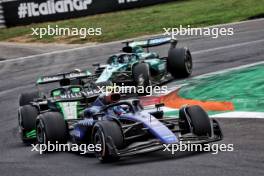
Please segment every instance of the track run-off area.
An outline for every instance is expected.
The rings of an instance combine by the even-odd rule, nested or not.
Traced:
[[[168,93],[162,95],[143,98],[143,103],[145,99],[146,104],[154,106],[155,103],[163,103],[166,105],[163,109],[168,116],[177,116],[179,108],[185,105],[199,105],[207,111],[211,117],[234,118],[264,118],[264,81],[263,77],[264,73],[264,61],[262,62],[240,66],[233,68],[194,77],[190,79],[180,81],[176,81],[170,84],[168,88]]]
[[[83,69],[91,68],[92,64],[97,62],[104,63],[110,55],[119,51],[123,45],[119,42],[115,42],[88,47],[84,47],[55,52],[4,60],[0,61],[0,105],[1,109],[0,128],[0,175],[5,176],[13,175],[26,176],[36,175],[40,176],[55,175],[62,175],[66,176],[79,175],[99,176],[104,175],[112,176],[125,175],[131,176],[144,175],[185,175],[189,176],[210,175],[220,176],[225,175],[235,176],[264,175],[264,155],[263,151],[264,141],[263,118],[264,106],[263,102],[264,80],[263,64],[259,63],[264,61],[264,19],[224,25],[234,28],[234,35],[215,39],[208,37],[179,37],[179,46],[188,46],[193,54],[194,70],[192,76],[186,80],[179,80],[166,84],[171,90],[179,88],[174,95],[190,104],[191,100],[205,104],[211,116],[224,118],[218,118],[224,134],[224,140],[219,143],[234,144],[234,152],[220,152],[214,155],[210,153],[181,152],[172,155],[163,151],[125,158],[118,162],[106,164],[99,163],[96,158],[72,153],[57,153],[42,155],[31,151],[31,147],[24,146],[18,137],[17,111],[19,94],[33,88],[36,78],[41,75],[53,74],[78,68]],[[167,54],[168,46],[154,48],[161,56]],[[216,103],[220,109],[212,109],[211,103]]]

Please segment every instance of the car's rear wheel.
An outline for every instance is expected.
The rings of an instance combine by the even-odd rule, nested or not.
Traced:
[[[134,81],[138,89],[138,93],[140,95],[145,95],[147,94],[146,89],[147,87],[151,85],[150,82],[150,75],[149,68],[148,64],[144,63],[140,63],[136,65],[133,68],[132,72]],[[143,89],[144,87],[144,91],[142,91],[142,87]],[[140,89],[141,89],[140,92],[139,89]]]
[[[40,93],[37,91],[33,91],[35,92],[22,93],[19,98],[19,106],[22,106],[30,104],[30,101],[31,103],[34,99],[39,98],[40,98]]]
[[[24,143],[30,143],[34,141],[35,134],[34,130],[36,129],[35,122],[36,124],[36,119],[39,113],[38,109],[35,107],[31,105],[26,105],[21,107],[20,107],[18,111],[18,116],[19,130],[21,138]]]
[[[191,132],[191,127],[193,132],[193,133],[198,136],[211,136],[212,131],[211,122],[207,113],[199,106],[187,106],[189,107],[184,107],[180,109],[180,118],[179,116],[180,121],[179,125],[180,127],[184,132],[185,133]]]
[[[189,49],[185,48],[174,48],[169,51],[167,62],[167,69],[170,74],[175,78],[185,78],[190,76],[191,75],[193,66],[191,53],[190,53]]]
[[[117,122],[113,121],[100,121],[95,124],[95,125],[93,129],[93,141],[94,145],[99,145],[101,146],[101,150],[95,152],[96,157],[102,162],[109,162],[119,160],[119,156],[117,156],[114,150],[117,149],[121,149],[124,145],[124,139],[121,127],[119,126]]]
[[[37,142],[41,144],[55,143],[63,144],[67,142],[68,136],[67,124],[66,123],[62,115],[58,112],[47,112],[39,115],[37,120],[36,125]]]

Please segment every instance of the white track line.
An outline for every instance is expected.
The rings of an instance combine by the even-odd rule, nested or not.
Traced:
[[[6,90],[0,91],[0,96],[2,96],[8,93],[15,92],[16,90],[16,92],[22,89],[31,88],[33,87],[33,83],[32,85],[28,85],[20,86],[13,88],[11,88]]]
[[[264,64],[264,61],[261,61],[257,62],[249,64],[243,65],[236,67],[229,68],[213,72],[207,73],[190,78],[192,79],[199,79],[212,76],[214,75],[226,73],[228,72],[242,69],[255,66],[259,65]]]
[[[264,42],[264,39],[260,39],[262,40],[258,40],[246,42],[234,44],[222,46],[223,47],[218,47],[204,50],[196,51],[192,52],[192,54],[198,54],[210,52],[219,50],[233,48],[243,46],[254,44]]]
[[[253,119],[258,118],[264,118],[264,112],[253,112],[239,111],[235,111],[233,112],[229,112],[223,113],[212,115],[209,117],[218,118],[252,118],[250,119],[255,118]]]
[[[264,112],[255,112],[239,111],[233,111],[235,112],[230,112],[220,113],[212,115],[209,115],[210,118],[219,118],[236,119],[238,118],[243,119],[263,119],[264,117]],[[173,109],[175,110],[163,111],[166,113],[173,112],[175,111],[175,113],[179,110],[177,109]],[[177,116],[177,114],[176,114],[174,115],[168,115],[168,117],[175,117],[175,115]],[[153,111],[154,107],[152,110]]]
[[[114,44],[121,43],[128,40],[138,40],[143,39],[147,37],[151,37],[160,36],[163,34],[155,34],[157,35],[152,35],[144,36],[136,38],[132,38],[123,40],[106,43],[95,45],[80,47],[70,49],[55,51],[46,53],[38,54],[24,57],[14,58],[16,59],[11,59],[0,61],[0,63],[3,63],[14,62],[29,59],[30,59],[41,56],[45,56],[49,55],[62,53],[74,51],[91,48],[103,46],[106,46]],[[263,21],[264,19],[255,19],[257,20],[253,20],[237,22],[223,24],[208,26],[209,27],[217,27],[231,25],[243,24],[260,21]]]
[[[11,59],[0,61],[0,65],[2,63],[14,62],[29,59],[37,59],[37,57],[41,56],[45,56],[55,54],[63,53],[73,51],[85,49],[89,48],[89,45],[84,47],[74,48],[66,50],[55,51],[47,53],[40,54],[36,55],[29,56],[17,58],[15,59]],[[251,41],[247,42],[234,44],[222,46],[223,47],[218,47],[204,50],[200,50],[192,52],[192,54],[200,54],[215,51],[225,49],[238,47],[243,46],[259,43],[264,42],[264,39],[262,39],[260,40]],[[90,46],[90,47],[94,47],[95,46]],[[111,44],[109,43],[108,43],[106,44]]]

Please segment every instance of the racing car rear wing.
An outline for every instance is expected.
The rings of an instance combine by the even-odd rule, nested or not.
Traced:
[[[171,43],[173,48],[174,47],[175,47],[177,43],[177,40],[172,39],[169,37],[159,37],[155,38],[151,38],[146,40],[136,41],[130,40],[132,41],[128,41],[122,42],[126,45],[123,49],[124,52],[131,52],[132,50],[132,48],[139,46],[139,47],[146,48],[158,46]]]
[[[45,84],[49,83],[58,82],[64,79],[78,79],[92,77],[92,73],[88,70],[81,71],[77,70],[74,70],[74,71],[63,73],[52,75],[47,76],[43,76],[39,77],[36,83],[37,84]]]

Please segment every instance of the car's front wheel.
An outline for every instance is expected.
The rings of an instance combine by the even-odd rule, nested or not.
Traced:
[[[21,139],[25,144],[29,143],[34,142],[35,138],[35,130],[36,126],[35,126],[37,115],[38,117],[39,112],[37,108],[31,105],[26,105],[21,107],[20,107],[18,111],[18,118],[19,130],[21,138]]]
[[[199,106],[195,105],[196,106],[189,106],[181,108],[179,112],[179,126],[184,132],[185,133],[191,132],[192,131],[195,135],[200,136],[211,136],[212,131],[212,127],[211,122],[207,113]]]
[[[37,142],[41,144],[48,144],[48,142],[51,143],[55,144],[56,143],[62,144],[66,143],[68,138],[68,134],[67,125],[62,115],[58,112],[45,112],[47,113],[40,114],[38,117],[36,124],[36,130]]]
[[[100,145],[101,150],[95,152],[96,157],[102,162],[107,162],[119,160],[119,156],[116,155],[116,153],[115,149],[121,149],[124,145],[124,140],[122,130],[118,123],[114,121],[100,121],[95,124],[95,125],[93,129],[93,141],[94,145]]]

